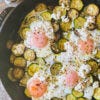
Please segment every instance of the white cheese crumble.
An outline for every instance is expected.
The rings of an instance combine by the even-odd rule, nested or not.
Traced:
[[[86,78],[87,74],[89,74],[90,70],[91,72],[91,67],[89,65],[83,64],[82,64],[79,69],[78,74],[80,77],[85,78]]]
[[[62,22],[69,22],[69,21],[68,17],[65,16],[61,16]]]
[[[88,100],[92,100],[92,95],[93,97],[94,90],[92,86],[87,87],[84,91],[84,98],[85,96]]]
[[[95,81],[92,86],[93,86],[93,90],[94,89],[99,87],[99,82],[97,81]]]

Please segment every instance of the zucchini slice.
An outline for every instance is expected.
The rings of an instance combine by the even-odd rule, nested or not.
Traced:
[[[64,32],[63,34],[63,38],[66,38],[64,39],[69,40],[71,36],[71,33],[69,31],[68,33]]]
[[[23,69],[21,68],[16,67],[16,68],[13,69],[12,73],[14,78],[19,81],[20,80],[22,79],[25,73]]]
[[[88,100],[86,98],[82,97],[80,98],[76,99],[78,100]]]
[[[9,80],[13,82],[18,81],[14,78],[13,73],[13,68],[10,68],[8,71],[8,76]]]
[[[93,4],[90,4],[86,7],[85,12],[86,14],[92,16],[97,16],[99,12],[99,9],[97,5]]]
[[[22,57],[16,57],[14,61],[14,65],[21,68],[25,68],[27,63],[25,59]]]
[[[88,64],[91,66],[91,73],[93,73],[97,71],[99,66],[98,67],[98,63],[94,60],[90,59],[92,60],[88,60],[87,63]]]
[[[31,30],[28,28],[24,28],[20,30],[19,33],[20,36],[23,40],[26,39],[27,35],[25,34]]]
[[[98,89],[97,87],[94,91],[94,95],[93,96],[96,100],[100,100],[100,86]]]
[[[24,93],[28,98],[31,98],[31,94],[30,96],[29,92],[27,88],[25,88]]]
[[[72,8],[76,9],[80,11],[83,7],[84,5],[82,0],[71,0],[71,8]]]
[[[30,76],[32,76],[38,71],[39,71],[40,68],[38,64],[35,64],[33,63],[29,65],[27,71]]]
[[[50,21],[51,20],[51,16],[50,12],[46,11],[46,12],[41,13],[42,18],[47,21]]]
[[[74,24],[76,29],[77,28],[82,28],[84,25],[86,21],[86,19],[82,17],[77,17],[79,18],[75,19]]]
[[[12,47],[14,43],[14,41],[12,40],[8,40],[6,44],[7,49],[9,49],[9,51]]]
[[[76,97],[82,97],[83,96],[83,92],[79,92],[79,91],[73,89],[72,94]]]
[[[69,94],[66,96],[66,100],[76,100],[76,97],[71,94]]]
[[[64,44],[65,44],[67,40],[63,38],[64,39],[60,39],[58,42],[58,47],[60,51],[64,52],[65,50]]]
[[[11,54],[10,59],[10,63],[13,64],[16,57],[14,54]]]
[[[36,11],[39,12],[43,11],[47,9],[47,6],[43,3],[39,3],[35,8]]]
[[[26,49],[24,53],[24,58],[28,61],[34,61],[36,57],[35,52],[34,51],[30,49]]]
[[[60,62],[56,62],[58,63],[54,63],[51,67],[50,70],[52,75],[56,75],[59,74],[60,69],[62,68],[62,64]]]
[[[57,43],[52,43],[51,48],[51,50],[54,52],[52,53],[59,54],[61,52],[58,47]]]
[[[65,9],[61,6],[55,6],[54,11],[53,9],[53,13],[58,14],[58,12],[60,12],[60,16],[65,16],[66,14],[66,9]]]
[[[65,32],[70,30],[71,28],[71,22],[70,21],[68,22],[62,22],[61,21],[60,26],[63,32],[64,30]]]
[[[46,63],[44,59],[39,57],[39,58],[36,59],[36,63],[41,66],[44,66]]]
[[[20,81],[19,85],[25,87],[27,86],[27,81],[31,78],[26,72],[25,74],[21,80]]]
[[[79,15],[79,12],[75,9],[70,9],[68,12],[68,17],[72,19],[76,19]]]

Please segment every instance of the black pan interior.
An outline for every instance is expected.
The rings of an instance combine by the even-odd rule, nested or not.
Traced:
[[[18,40],[17,32],[23,19],[24,19],[25,15],[31,11],[35,6],[37,4],[40,2],[43,2],[47,4],[48,5],[56,5],[58,2],[58,0],[26,0],[16,8],[9,17],[6,21],[3,27],[1,32],[0,33],[0,77],[2,81],[4,86],[5,86],[5,88],[9,94],[12,99],[13,100],[31,100],[27,98],[26,98],[24,94],[23,93],[24,88],[23,90],[23,88],[18,86],[18,83],[13,83],[10,81],[9,80],[7,77],[7,72],[10,66],[11,66],[9,62],[9,58],[10,52],[6,47],[6,42],[9,40]],[[100,0],[83,0],[85,5],[86,5],[90,3],[94,3],[100,5]]]

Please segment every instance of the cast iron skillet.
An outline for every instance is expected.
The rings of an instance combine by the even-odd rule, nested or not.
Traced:
[[[12,39],[14,40],[18,40],[17,32],[20,26],[22,21],[27,13],[29,13],[35,6],[37,4],[41,2],[46,3],[48,5],[54,5],[58,4],[58,0],[25,0],[25,1],[21,3],[18,7],[14,9],[7,15],[5,19],[2,17],[7,14],[4,14],[0,16],[1,19],[0,20],[2,22],[0,28],[1,28],[0,33],[0,77],[6,90],[9,94],[12,99],[13,100],[31,100],[25,96],[23,92],[24,89],[23,88],[18,86],[18,83],[14,83],[10,81],[9,80],[7,77],[7,72],[10,66],[11,66],[9,62],[9,58],[10,52],[6,47],[6,43],[7,41]],[[100,6],[100,0],[83,0],[85,5],[85,6],[90,3],[94,3]],[[3,21],[1,20],[4,19]]]

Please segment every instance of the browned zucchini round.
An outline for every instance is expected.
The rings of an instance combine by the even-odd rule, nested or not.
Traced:
[[[67,40],[63,38],[59,40],[58,43],[58,47],[60,51],[64,52],[65,50],[64,44],[68,41]]]
[[[68,12],[68,16],[70,19],[74,19],[78,17],[79,16],[79,12],[75,9],[70,9]]]
[[[30,98],[31,98],[31,96],[27,88],[26,88],[24,92],[27,97]]]
[[[91,67],[91,73],[93,73],[97,71],[99,66],[98,67],[98,63],[95,61],[91,59],[92,60],[88,60],[87,62]]]
[[[76,9],[80,11],[83,7],[84,5],[83,6],[83,1],[81,0],[71,0],[71,4],[70,7]]]
[[[82,17],[77,17],[79,18],[76,18],[74,22],[75,28],[80,28],[84,27],[84,25],[86,21],[86,19]]]
[[[33,50],[29,49],[27,49],[24,53],[24,58],[29,61],[33,61],[35,58],[35,52]]]
[[[53,53],[57,54],[61,52],[60,51],[58,47],[57,43],[52,43],[51,47],[51,51],[52,49]]]
[[[47,9],[47,6],[43,3],[39,3],[35,8],[36,11],[39,12],[43,11]]]
[[[8,49],[11,49],[14,43],[14,41],[10,40],[8,40],[6,45]]]
[[[18,85],[26,87],[27,86],[27,82],[30,78],[30,77],[26,72],[25,74],[21,80],[20,79],[20,84]]]
[[[59,74],[60,69],[62,68],[62,64],[58,62],[56,63],[55,63],[51,66],[50,70],[52,75],[56,75]]]
[[[13,64],[16,57],[15,55],[11,54],[10,59],[10,63],[12,63]]]
[[[97,5],[93,4],[90,4],[86,7],[85,12],[86,14],[92,16],[97,16],[99,12],[99,9]]]
[[[25,45],[22,43],[18,44],[15,44],[13,45],[11,51],[12,49],[12,53],[16,56],[20,56],[23,55],[25,49]]]
[[[13,82],[17,81],[16,80],[13,75],[13,68],[10,68],[8,71],[8,76],[9,80],[11,80]]]
[[[31,30],[28,28],[24,28],[20,30],[19,33],[20,36],[23,40],[26,39],[27,35],[26,33]]]
[[[14,65],[19,67],[24,68],[26,67],[26,63],[27,63],[25,59],[22,57],[16,57],[14,61]]]
[[[63,31],[67,32],[68,31],[71,29],[71,22],[70,21],[68,22],[62,22],[61,21],[60,26],[62,30]]]
[[[14,68],[12,73],[15,79],[20,80],[24,75],[24,70],[20,68]]]

